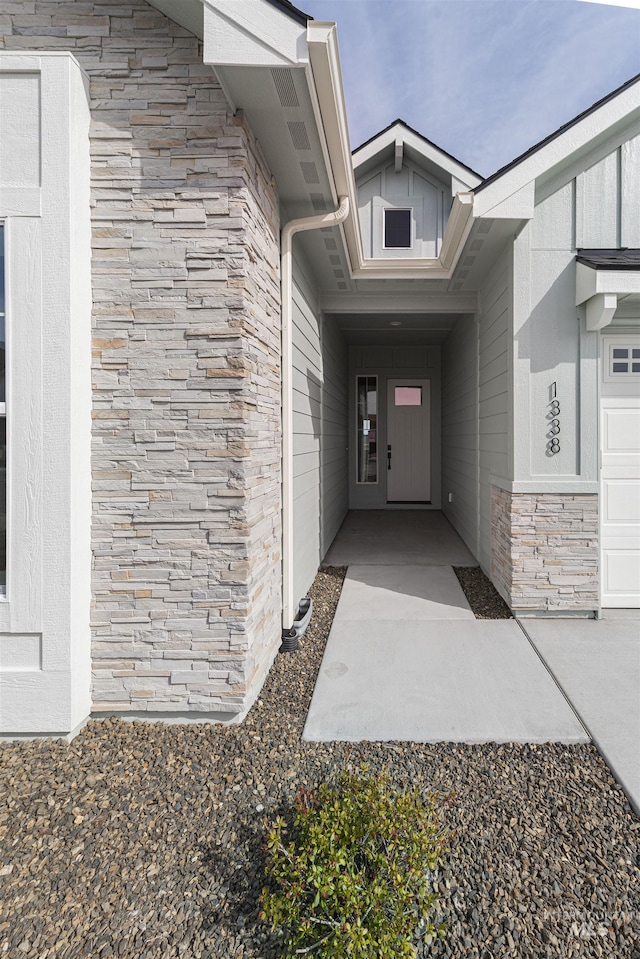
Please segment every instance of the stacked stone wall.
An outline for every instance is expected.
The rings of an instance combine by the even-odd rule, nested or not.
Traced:
[[[596,495],[532,494],[511,493],[492,485],[492,528],[491,573],[493,582],[510,607],[516,612],[551,611],[592,611],[599,607],[598,576],[598,501]]]
[[[264,158],[243,119],[232,115],[213,71],[202,63],[200,41],[142,0],[109,0],[101,3],[22,0],[1,5],[0,44],[9,50],[70,50],[90,77],[93,253],[93,613],[94,710],[240,714],[258,691],[280,638],[280,400],[278,222],[277,196]]]

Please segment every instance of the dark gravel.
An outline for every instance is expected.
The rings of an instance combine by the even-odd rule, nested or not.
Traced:
[[[466,598],[476,618],[481,619],[507,619],[514,618],[507,604],[497,591],[493,584],[479,566],[477,567],[453,567]]]
[[[91,722],[72,743],[43,741],[0,743],[0,959],[67,957],[274,959],[282,954],[277,942],[257,920],[257,900],[261,884],[263,819],[284,808],[299,783],[311,784],[345,766],[366,760],[373,770],[386,764],[395,782],[446,793],[455,789],[456,801],[446,809],[448,822],[458,832],[439,880],[442,916],[450,925],[447,939],[419,956],[496,958],[601,957],[640,959],[638,920],[640,913],[639,852],[640,825],[595,749],[590,746],[488,746],[389,744],[308,744],[301,741],[302,727],[343,576],[342,570],[324,569],[313,587],[315,616],[298,652],[278,656],[261,696],[245,723],[235,727],[130,723],[114,720]]]

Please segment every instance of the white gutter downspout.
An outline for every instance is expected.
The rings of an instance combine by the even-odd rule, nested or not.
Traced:
[[[293,273],[292,238],[296,233],[334,226],[343,222],[349,216],[350,206],[348,197],[343,196],[336,212],[292,220],[283,227],[281,239],[281,277],[282,317],[281,321],[282,353],[282,546],[282,627],[286,631],[292,627],[296,611],[293,589],[293,466],[292,353]]]

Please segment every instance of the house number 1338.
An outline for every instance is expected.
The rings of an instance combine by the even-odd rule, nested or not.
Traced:
[[[561,407],[557,395],[556,383],[554,382],[551,387],[550,392],[552,398],[547,407],[547,414],[548,430],[546,435],[547,439],[547,455],[551,456],[560,452],[560,434],[561,430],[560,419]]]

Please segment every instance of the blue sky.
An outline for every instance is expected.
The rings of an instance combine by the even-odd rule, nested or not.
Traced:
[[[352,147],[357,146],[399,117],[485,177],[640,71],[640,10],[577,0],[298,0],[297,5],[316,19],[336,21],[337,25]]]

